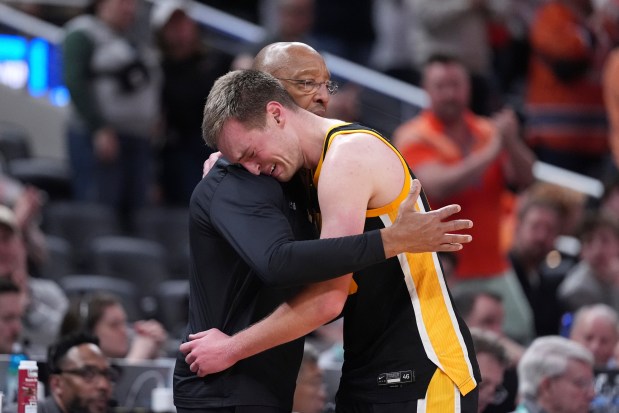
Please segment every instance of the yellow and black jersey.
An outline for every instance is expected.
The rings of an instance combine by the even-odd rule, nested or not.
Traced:
[[[344,362],[337,400],[360,401],[374,403],[398,402],[424,398],[429,384],[437,368],[445,372],[463,396],[474,389],[480,377],[469,331],[455,309],[436,253],[402,253],[396,257],[354,273],[349,296],[344,309]],[[407,196],[414,175],[398,151],[378,132],[357,124],[344,124],[333,128],[327,133],[321,159],[314,176],[314,184],[318,187],[322,163],[331,143],[340,135],[362,132],[375,136],[396,153],[406,174],[405,183],[397,198],[381,208],[366,210],[365,232],[390,226],[396,219],[399,205]],[[419,211],[430,210],[426,197],[422,192],[416,206]]]

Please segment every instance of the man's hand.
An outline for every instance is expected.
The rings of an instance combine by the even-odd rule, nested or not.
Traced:
[[[496,127],[502,138],[502,147],[509,150],[514,146],[515,142],[520,139],[519,132],[519,126],[516,114],[511,108],[505,108],[493,115],[492,119]]]
[[[232,338],[224,333],[217,329],[209,329],[209,330],[194,334],[189,335],[189,341],[181,344],[180,350],[185,356],[186,363],[190,366],[190,370],[195,373],[200,377],[215,373],[220,372],[234,365],[238,360],[233,358],[232,345],[231,347]]]
[[[203,166],[203,178],[205,177],[215,164],[220,157],[222,156],[221,152],[213,152],[209,157],[204,163]]]
[[[459,205],[449,205],[433,211],[425,212],[419,212],[415,207],[421,191],[421,184],[416,178],[412,184],[410,193],[400,206],[397,219],[392,226],[381,231],[386,258],[390,258],[402,252],[409,252],[413,253],[443,251],[457,251],[463,248],[463,244],[470,242],[473,238],[467,234],[454,234],[450,232],[471,228],[473,224],[471,220],[463,219],[445,220],[461,210]]]
[[[129,352],[126,357],[126,359],[135,361],[149,359],[154,359],[159,357],[161,350],[165,343],[168,337],[167,332],[161,323],[156,320],[151,319],[149,320],[144,320],[136,321],[133,325],[135,336]]]

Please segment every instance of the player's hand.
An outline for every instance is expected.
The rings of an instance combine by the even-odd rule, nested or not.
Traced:
[[[398,216],[392,226],[381,231],[386,256],[390,257],[402,252],[418,253],[423,252],[457,251],[463,248],[463,244],[471,242],[472,238],[469,234],[458,234],[453,232],[470,228],[474,225],[470,219],[457,219],[447,220],[453,215],[461,211],[460,205],[453,204],[430,212],[420,212],[420,208],[417,208],[417,203],[421,204],[419,197],[421,190],[421,184],[416,178],[412,185],[409,194],[399,207]]]
[[[220,157],[222,156],[221,152],[218,151],[211,154],[208,159],[204,162],[203,167],[203,178],[205,177],[215,164]]]
[[[219,372],[224,370],[235,364],[237,360],[235,360],[231,357],[230,346],[231,337],[217,329],[211,329],[195,334],[190,334],[188,338],[191,340],[180,345],[180,350],[185,356],[186,363],[190,366],[190,370],[195,373],[200,377]]]

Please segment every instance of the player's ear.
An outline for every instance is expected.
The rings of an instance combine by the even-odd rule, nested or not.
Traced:
[[[267,117],[273,120],[276,126],[283,127],[285,120],[285,109],[281,103],[274,101],[272,101],[267,104]]]

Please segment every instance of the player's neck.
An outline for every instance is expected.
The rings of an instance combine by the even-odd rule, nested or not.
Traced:
[[[325,137],[328,131],[335,126],[344,122],[339,120],[327,118],[323,118],[306,112],[299,120],[302,122],[299,125],[301,132],[301,138],[302,149],[305,159],[305,167],[309,169],[313,169],[317,167],[322,155]]]

